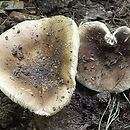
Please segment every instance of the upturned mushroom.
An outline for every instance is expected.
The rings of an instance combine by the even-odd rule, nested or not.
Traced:
[[[89,88],[93,90],[102,92],[103,91],[108,91],[114,93],[116,93],[121,92],[130,88],[130,28],[129,28],[125,26],[118,28],[112,35],[106,25],[104,23],[98,22],[94,21],[96,22],[87,22],[83,24],[81,24],[79,28],[80,36],[80,41],[81,45],[79,51],[79,57],[78,70],[77,79],[80,83]]]
[[[69,18],[62,16],[56,16],[54,17],[41,19],[39,20],[25,21],[17,25],[6,31],[0,35],[0,53],[1,51],[0,60],[0,90],[4,93],[15,102],[35,113],[41,115],[49,116],[56,113],[66,105],[68,104],[75,89],[75,77],[77,70],[77,66],[79,43],[79,35],[77,26],[73,20]]]

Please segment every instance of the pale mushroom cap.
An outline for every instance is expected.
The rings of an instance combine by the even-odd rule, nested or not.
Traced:
[[[68,104],[73,93],[75,89],[75,76],[77,72],[77,66],[79,43],[79,35],[78,31],[77,26],[73,20],[69,18],[62,16],[56,16],[51,18],[46,18],[38,20],[26,21],[22,22],[0,35],[0,53],[1,51],[0,60],[0,89],[15,102],[16,102],[32,111],[37,114],[49,116],[54,114],[64,107],[64,106]]]
[[[101,37],[102,41],[99,43],[102,44],[110,46],[115,45],[117,42],[115,38],[111,33],[107,26],[103,23],[98,21],[93,21],[95,22],[86,22],[82,24],[80,24],[79,28],[82,27],[82,31],[80,28],[80,32],[81,30],[83,35],[83,32],[85,35],[84,31],[87,32],[89,32],[88,38],[90,37],[94,39],[99,38]]]
[[[78,70],[77,79],[80,83],[89,88],[93,90],[103,92],[101,91],[117,92],[121,92],[130,88],[130,53],[128,53],[128,50],[130,50],[130,28],[126,27],[121,27],[116,30],[114,34],[109,35],[110,41],[111,41],[115,44],[107,44],[106,40],[104,40],[104,39],[109,29],[100,25],[104,23],[94,22],[90,22],[82,25],[81,24],[79,28],[80,36],[80,41],[81,45],[79,51],[79,57]]]

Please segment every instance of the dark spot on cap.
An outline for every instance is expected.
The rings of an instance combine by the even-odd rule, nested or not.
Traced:
[[[52,111],[56,111],[56,108],[55,107],[51,108],[54,110]]]
[[[17,33],[18,35],[20,32],[20,30],[18,30]]]
[[[8,40],[8,36],[5,36],[5,39]]]
[[[13,75],[17,78],[19,78],[21,73],[21,67],[17,67],[19,68],[14,69],[12,73],[13,73]]]
[[[69,83],[69,80],[66,82]]]
[[[22,60],[24,57],[22,50],[22,46],[20,44],[17,48],[16,45],[11,51],[12,55],[20,60]]]
[[[66,97],[64,96],[61,97],[62,99]]]
[[[64,84],[64,79],[60,79],[59,82],[60,84]]]

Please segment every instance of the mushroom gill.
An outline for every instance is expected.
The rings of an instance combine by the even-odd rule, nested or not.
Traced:
[[[75,89],[75,77],[77,70],[77,66],[79,43],[79,35],[77,26],[73,20],[69,18],[62,16],[56,16],[49,18],[45,18],[38,20],[25,21],[17,25],[6,31],[0,35],[0,53],[1,51],[0,60],[0,90],[13,100],[13,101],[18,103],[22,106],[37,114],[42,115],[50,116],[56,113],[66,105],[68,104],[73,93]]]
[[[129,28],[125,26],[118,28],[112,35],[106,25],[104,23],[98,22],[94,21],[96,22],[87,22],[79,26],[80,40],[81,45],[79,51],[79,57],[78,70],[77,79],[80,83],[89,88],[96,91],[108,91],[114,93],[116,93],[121,92],[130,88],[130,28]]]

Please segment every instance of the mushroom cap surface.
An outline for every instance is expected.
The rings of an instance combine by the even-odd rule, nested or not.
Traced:
[[[116,93],[121,92],[130,88],[130,28],[126,27],[127,26],[119,27],[112,35],[106,25],[103,23],[95,21],[96,22],[87,22],[79,26],[80,40],[79,59],[78,67],[77,80],[86,87],[87,87],[93,90],[101,92],[104,91],[108,91],[114,93]]]
[[[45,18],[38,20],[25,21],[18,24],[0,35],[0,53],[1,51],[0,60],[0,90],[13,100],[15,102],[35,113],[40,115],[44,115],[48,116],[52,115],[56,113],[66,105],[68,104],[75,89],[75,76],[77,72],[77,66],[79,43],[79,35],[77,26],[73,20],[69,18],[62,16],[56,16],[49,18]]]

